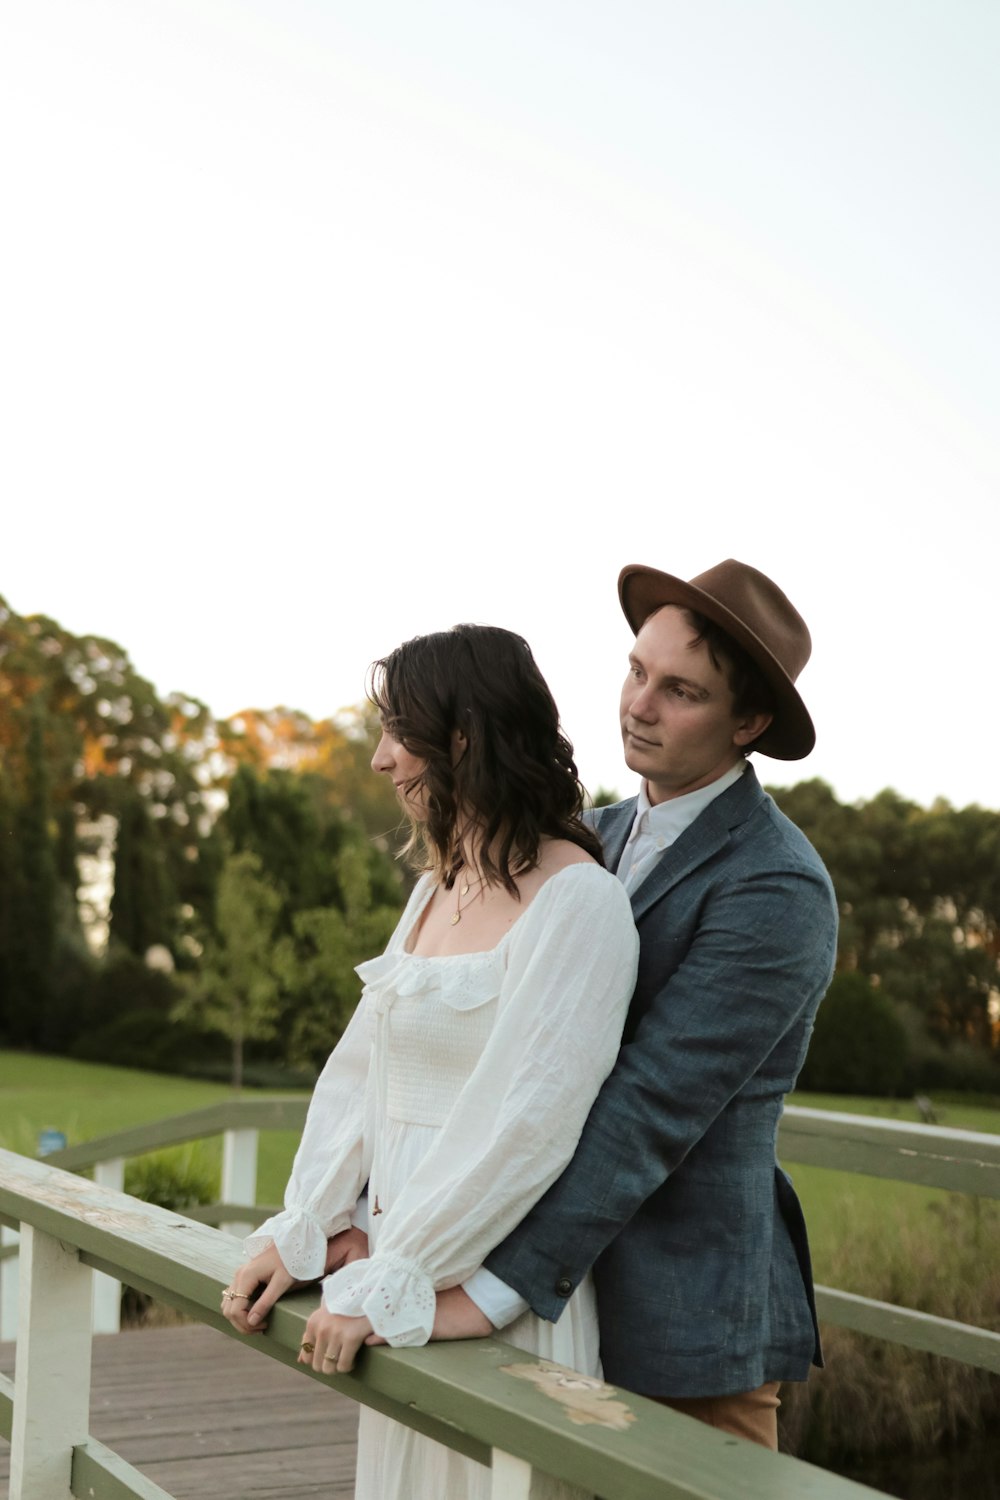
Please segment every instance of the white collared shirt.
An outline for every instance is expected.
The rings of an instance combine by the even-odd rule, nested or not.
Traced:
[[[630,894],[636,890],[668,847],[676,841],[714,799],[738,781],[746,769],[747,761],[742,757],[736,765],[706,786],[654,806],[649,801],[647,784],[643,780],[638,797],[635,817],[616,870],[618,876]],[[501,1329],[529,1310],[529,1304],[512,1288],[484,1267],[480,1267],[463,1285],[463,1289],[497,1329]]]
[[[619,862],[616,873],[630,895],[642,883],[666,848],[670,847],[712,801],[742,776],[748,763],[742,757],[738,763],[706,786],[655,805],[650,805],[647,782],[643,781],[637,800],[636,814]]]

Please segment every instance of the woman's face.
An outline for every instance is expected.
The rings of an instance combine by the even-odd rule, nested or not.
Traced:
[[[426,761],[407,750],[383,725],[381,737],[372,758],[371,765],[374,771],[387,774],[391,777],[399,799],[411,816],[418,819],[424,816],[425,787],[422,779],[426,766]]]

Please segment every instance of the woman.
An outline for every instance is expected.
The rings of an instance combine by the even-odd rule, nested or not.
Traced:
[[[601,865],[598,838],[581,820],[582,794],[554,702],[524,640],[503,629],[463,626],[406,642],[374,667],[371,694],[384,726],[372,768],[391,777],[413,828],[409,848],[421,851],[424,870],[384,955],[358,966],[365,988],[360,1005],[317,1084],[286,1196],[286,1208],[246,1241],[251,1258],[235,1275],[222,1307],[235,1326],[251,1332],[250,1295],[267,1282],[266,1300],[339,1266],[323,1282],[322,1306],[309,1321],[300,1359],[327,1373],[349,1369],[362,1341],[420,1345],[432,1337],[437,1291],[462,1284],[556,1178],[570,1158],[592,1102],[614,1062],[636,971],[638,943],[625,890]],[[488,1494],[488,1470],[363,1407],[359,1430],[357,1500],[417,1497],[475,1500]],[[555,1326],[527,1314],[503,1331],[511,1343],[586,1372],[598,1371],[598,1337],[592,1288],[585,1282]],[[350,1226],[367,1183],[369,1254],[352,1260]],[[553,1481],[552,1498],[571,1493]]]

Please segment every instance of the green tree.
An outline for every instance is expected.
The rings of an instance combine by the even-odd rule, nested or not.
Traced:
[[[17,1046],[36,1046],[52,1002],[57,914],[57,872],[41,710],[31,714],[20,795],[9,784],[5,792],[3,817],[7,835],[2,877],[7,917],[3,925],[5,1030],[8,1043]]]
[[[784,811],[804,830],[826,862],[838,894],[841,917],[838,965],[840,972],[858,971],[879,982],[884,994],[920,1017],[927,1034],[945,1046],[960,1042],[995,1051],[998,1031],[991,1009],[1000,990],[1000,814],[974,807],[958,811],[942,800],[926,810],[888,790],[853,806],[841,806],[826,783],[811,780],[773,794]]]
[[[214,933],[203,954],[200,972],[187,981],[186,990],[174,1013],[179,1020],[193,1020],[205,1030],[223,1035],[231,1045],[233,1088],[242,1088],[246,1042],[271,1040],[275,1034],[280,1013],[280,984],[275,965],[275,934],[282,908],[282,895],[264,875],[261,859],[249,850],[230,855],[224,863],[218,885]]]
[[[170,945],[173,934],[176,900],[169,886],[165,857],[158,826],[151,817],[146,802],[138,793],[126,787],[121,797],[114,861],[114,885],[110,911],[110,940],[141,958],[153,944]]]
[[[360,839],[350,839],[344,845],[336,859],[336,872],[343,903],[299,912],[292,918],[292,934],[277,945],[276,964],[286,993],[284,1050],[288,1061],[298,1067],[318,1069],[340,1037],[355,1008],[362,988],[354,966],[383,951],[399,917],[398,901],[381,902],[373,886],[371,855]]]

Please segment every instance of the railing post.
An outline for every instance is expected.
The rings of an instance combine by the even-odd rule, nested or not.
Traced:
[[[495,1447],[492,1452],[490,1500],[531,1500],[540,1492],[535,1483],[537,1472],[528,1462]]]
[[[0,1341],[14,1340],[17,1335],[18,1312],[19,1256],[15,1254],[0,1259]],[[19,1238],[18,1232],[5,1226],[0,1226],[0,1247],[17,1246]]]
[[[235,1203],[248,1206],[256,1203],[257,1165],[259,1130],[255,1129],[231,1129],[224,1132],[221,1198],[223,1203]],[[252,1232],[254,1223],[240,1221],[222,1224],[220,1228],[229,1233],[242,1237]]]
[[[93,1289],[93,1333],[115,1333],[120,1332],[121,1282],[103,1273],[95,1273]],[[124,1189],[124,1179],[125,1163],[124,1158],[116,1158],[94,1164],[94,1181],[103,1186],[121,1193]]]
[[[21,1237],[20,1326],[15,1372],[13,1420],[11,1438],[10,1500],[69,1500],[73,1447],[87,1441],[90,1391],[92,1272],[81,1263],[75,1250],[24,1223]]]

